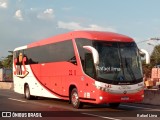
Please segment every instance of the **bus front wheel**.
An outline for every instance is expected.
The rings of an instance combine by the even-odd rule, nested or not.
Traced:
[[[78,108],[76,109],[82,108],[83,104],[80,102],[78,93],[76,88],[74,88],[71,92],[71,99],[70,97],[71,101],[71,102],[74,108]]]

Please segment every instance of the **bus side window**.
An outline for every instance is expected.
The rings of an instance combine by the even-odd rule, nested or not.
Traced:
[[[85,70],[85,73],[91,77],[94,78],[95,74],[95,69],[93,61],[92,53],[85,53],[85,60],[84,64],[85,68],[84,66]]]

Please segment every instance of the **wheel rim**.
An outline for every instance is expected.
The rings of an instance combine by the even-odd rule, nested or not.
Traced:
[[[30,89],[26,88],[26,98],[29,98],[30,95],[29,90]]]
[[[78,103],[79,101],[79,99],[78,94],[75,92],[72,94],[72,102],[75,107]]]

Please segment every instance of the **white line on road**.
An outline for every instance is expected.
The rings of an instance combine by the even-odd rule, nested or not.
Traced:
[[[138,108],[150,110],[160,111],[160,109],[156,109],[143,107],[134,106],[128,105],[119,105],[122,106],[127,107]]]
[[[122,119],[118,119],[109,117],[103,116],[92,114],[87,113],[83,113],[81,114],[92,116],[101,118],[113,120],[120,120]]]
[[[23,103],[27,101],[25,101],[16,99],[10,98],[8,98],[8,99],[20,102],[24,102]]]

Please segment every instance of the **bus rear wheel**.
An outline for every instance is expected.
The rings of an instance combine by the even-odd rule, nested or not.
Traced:
[[[79,109],[80,107],[81,109],[83,105],[84,104],[80,102],[78,93],[76,88],[74,88],[71,92],[71,99],[70,97],[71,101],[73,107]]]
[[[109,106],[112,108],[118,108],[120,104],[121,103],[109,103]]]
[[[30,94],[30,90],[28,85],[25,85],[24,94],[24,95],[27,100],[31,100],[32,98],[32,96]]]

